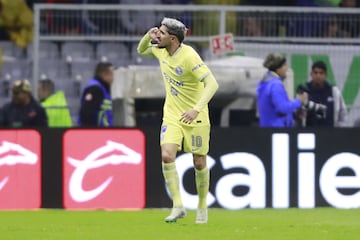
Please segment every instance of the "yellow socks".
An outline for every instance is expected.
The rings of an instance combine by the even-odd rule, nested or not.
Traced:
[[[175,162],[171,163],[162,163],[162,168],[165,181],[172,198],[174,207],[182,207],[183,205],[179,189],[179,179],[178,174],[176,168]],[[210,175],[209,170],[206,166],[204,169],[200,170],[195,169],[195,174],[196,186],[199,199],[198,208],[205,209],[207,208],[207,196],[209,189]]]
[[[203,209],[207,208],[207,204],[206,200],[209,189],[210,174],[209,171],[208,167],[203,168],[205,169],[199,170],[195,169],[195,172],[196,186],[199,198],[198,207],[199,208]]]
[[[182,207],[183,205],[179,189],[179,179],[178,174],[176,168],[175,162],[171,163],[164,163],[163,161],[162,165],[163,173],[166,184],[173,200],[173,206],[176,207]]]

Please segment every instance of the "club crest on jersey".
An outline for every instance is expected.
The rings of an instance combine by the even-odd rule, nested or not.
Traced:
[[[181,67],[177,67],[175,70],[177,74],[178,75],[182,75],[183,73],[183,71]]]

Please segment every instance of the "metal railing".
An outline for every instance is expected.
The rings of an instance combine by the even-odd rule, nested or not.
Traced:
[[[148,28],[155,26],[159,26],[161,19],[166,16],[180,19],[189,27],[189,33],[185,41],[199,47],[201,54],[205,54],[208,48],[210,36],[228,33],[233,33],[236,51],[249,56],[264,57],[271,49],[276,49],[288,55],[290,63],[300,66],[294,77],[306,82],[311,61],[321,58],[326,60],[330,63],[335,62],[332,66],[331,76],[340,87],[344,88],[349,107],[357,104],[356,95],[353,89],[358,88],[357,79],[360,79],[360,75],[357,70],[358,61],[360,50],[360,9],[339,8],[291,7],[265,7],[201,5],[120,5],[62,4],[36,4],[34,9],[35,27],[33,62],[33,79],[34,89],[37,89],[37,79],[39,79],[39,51],[42,42],[50,41],[60,43],[71,41],[98,43],[99,42],[119,42],[129,44],[138,42]],[[340,52],[337,48],[347,48],[346,53]],[[247,50],[246,46],[251,46]],[[321,51],[317,51],[318,46]],[[306,55],[304,59],[302,55]]]

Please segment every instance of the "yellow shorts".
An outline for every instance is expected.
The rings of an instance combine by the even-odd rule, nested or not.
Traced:
[[[182,151],[182,145],[184,148],[184,152],[196,154],[201,155],[205,155],[209,152],[210,129],[210,125],[205,125],[194,127],[173,123],[163,122],[161,129],[160,136],[160,145],[167,143],[172,143],[178,145],[178,151]]]

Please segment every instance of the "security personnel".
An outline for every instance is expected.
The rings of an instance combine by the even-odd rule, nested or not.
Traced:
[[[110,91],[112,82],[114,78],[113,68],[112,63],[102,62],[97,64],[95,71],[94,78],[90,79],[84,88],[81,97],[81,104],[79,116],[78,121],[78,125],[84,127],[109,127],[113,125],[112,99]]]
[[[44,79],[39,81],[38,94],[38,98],[42,106],[45,110],[48,118],[49,127],[72,127],[72,121],[71,116],[65,96],[63,91],[59,91],[55,92],[55,86],[52,80],[48,79]]]
[[[7,127],[19,128],[24,127],[37,127],[48,126],[48,121],[47,116],[44,109],[36,102],[32,95],[32,87],[29,81],[25,79],[15,81],[12,87],[12,101],[4,105],[1,112],[2,116],[0,117],[2,126]]]

